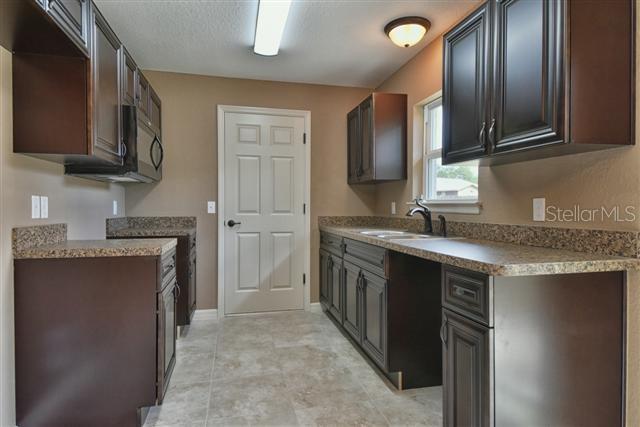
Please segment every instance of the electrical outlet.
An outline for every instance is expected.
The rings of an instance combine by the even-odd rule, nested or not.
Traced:
[[[394,215],[396,214],[396,202],[394,201],[395,202],[391,202],[391,214]]]
[[[117,200],[113,200],[112,214],[114,215],[118,215],[118,202]]]
[[[34,219],[39,219],[40,217],[40,197],[36,195],[32,195],[31,198],[31,218]]]
[[[214,201],[208,201],[207,204],[207,213],[211,214],[215,214],[216,212],[216,202]]]
[[[545,221],[546,199],[544,198],[534,198],[533,201],[533,221],[538,221],[542,222]]]
[[[46,196],[40,196],[40,218],[45,219],[49,218],[48,217],[48,197]]]

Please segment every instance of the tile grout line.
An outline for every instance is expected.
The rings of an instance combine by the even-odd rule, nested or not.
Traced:
[[[213,352],[213,357],[211,371],[210,373],[209,390],[207,401],[207,409],[205,417],[205,422],[204,426],[206,427],[208,423],[211,403],[211,399],[213,386],[213,372],[215,368],[215,365],[217,357],[219,340],[220,334],[220,330],[222,326],[220,321],[217,322],[220,323],[219,328],[216,334],[215,342],[215,346]]]

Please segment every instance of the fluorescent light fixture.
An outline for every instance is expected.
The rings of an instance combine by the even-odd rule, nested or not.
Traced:
[[[291,0],[259,0],[259,6],[254,45],[254,53],[266,56],[273,56],[278,54],[279,48],[289,12]]]

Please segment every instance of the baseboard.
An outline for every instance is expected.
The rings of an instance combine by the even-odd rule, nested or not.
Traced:
[[[308,308],[307,311],[316,313],[320,313],[323,311],[319,302],[315,302],[317,303],[310,303]]]
[[[193,320],[217,320],[218,318],[218,310],[216,309],[199,309],[194,312]]]

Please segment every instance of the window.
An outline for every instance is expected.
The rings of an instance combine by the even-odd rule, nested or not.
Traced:
[[[451,165],[442,165],[442,121],[443,117],[442,98],[428,103],[424,107],[424,139],[425,154],[424,158],[425,172],[425,187],[426,199],[432,201],[478,201],[478,161],[467,162]]]

